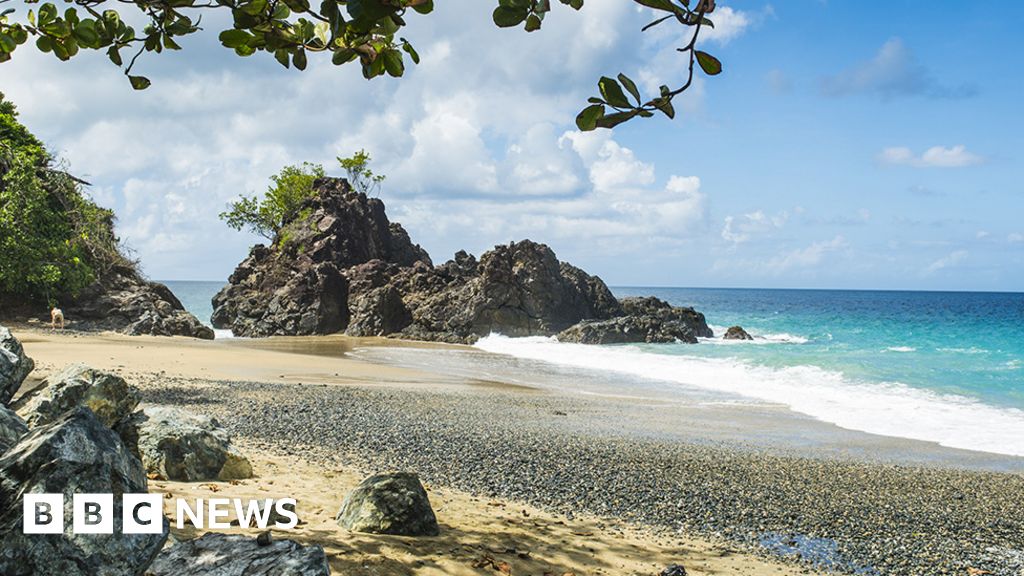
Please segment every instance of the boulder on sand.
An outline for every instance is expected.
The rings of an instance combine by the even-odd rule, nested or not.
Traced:
[[[339,525],[354,532],[410,536],[434,536],[439,534],[439,527],[425,490],[416,474],[410,473],[391,473],[371,476],[363,481],[346,497],[336,518]]]
[[[163,480],[188,481],[249,479],[253,474],[250,462],[232,446],[229,433],[213,418],[192,413],[179,408],[166,406],[147,406],[121,423],[117,429],[129,450],[141,460],[147,474]]]
[[[304,546],[290,540],[279,540],[257,539],[239,535],[230,535],[218,533],[208,533],[196,539],[181,542],[161,552],[144,576],[330,576],[330,570],[323,547],[317,545]]]
[[[82,364],[72,364],[45,379],[41,386],[19,398],[15,408],[31,427],[55,421],[71,408],[84,406],[92,410],[104,425],[111,428],[131,414],[138,404],[140,397],[140,392],[118,375],[90,368]]]
[[[34,361],[25,355],[22,345],[11,333],[8,328],[0,326],[0,405],[7,405],[16,393],[27,376],[34,368]]]
[[[36,428],[0,457],[0,574],[7,576],[57,575],[62,576],[135,575],[142,573],[160,550],[168,536],[168,525],[165,519],[160,534],[122,534],[122,493],[146,493],[147,481],[139,461],[128,452],[116,434],[104,425],[91,410],[80,406],[54,422]],[[42,535],[23,535],[23,495],[32,493],[64,494],[64,534]],[[98,494],[113,494],[114,534],[71,534],[73,494]]]
[[[0,405],[0,456],[4,453],[12,446],[28,433],[28,428],[25,422],[14,412]]]
[[[740,326],[733,326],[728,328],[723,337],[726,340],[746,340],[751,341],[755,339]]]

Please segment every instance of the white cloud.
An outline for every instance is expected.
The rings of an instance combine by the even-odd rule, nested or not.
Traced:
[[[815,242],[808,246],[778,255],[769,260],[766,266],[777,274],[799,268],[811,268],[819,265],[828,254],[847,247],[848,243],[843,236],[836,236],[832,240]]]
[[[920,96],[936,98],[956,98],[969,97],[976,94],[976,90],[969,85],[950,86],[939,82],[925,66],[918,62],[914,55],[899,38],[892,38],[884,43],[874,57],[870,60],[856,65],[836,75],[822,79],[821,90],[826,96],[844,96],[860,93],[869,93],[877,95],[884,99],[890,99],[895,97]]]
[[[1011,233],[1007,235],[1007,242],[1012,243],[1019,243],[1024,242],[1024,234],[1018,233]]]
[[[760,210],[736,216],[725,216],[721,237],[728,242],[739,244],[749,241],[752,236],[769,233],[782,228],[786,223],[789,217],[788,212],[782,211],[773,216],[769,216]]]
[[[921,168],[936,167],[948,168],[955,167],[964,167],[978,164],[984,162],[984,158],[967,150],[965,145],[957,145],[950,147],[934,146],[917,155],[908,147],[891,147],[883,149],[878,156],[878,160],[884,164],[913,166]]]
[[[968,258],[969,254],[966,250],[956,250],[937,260],[930,264],[924,271],[926,275],[933,274],[941,270],[957,266]]]

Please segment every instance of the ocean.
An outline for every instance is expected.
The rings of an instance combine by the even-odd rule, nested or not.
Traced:
[[[620,394],[667,393],[724,403],[754,403],[783,405],[796,412],[852,430],[934,442],[948,447],[1024,456],[1024,293],[1003,293],[669,288],[613,288],[616,297],[654,295],[675,305],[692,306],[705,314],[717,337],[696,344],[643,344],[600,346],[560,343],[551,338],[509,338],[495,334],[477,343],[479,349],[559,366],[601,372],[604,392],[612,381]],[[218,282],[166,282],[189,310],[208,323],[211,312],[210,297],[224,285]],[[756,338],[753,342],[726,341],[719,338],[730,325],[741,325]]]

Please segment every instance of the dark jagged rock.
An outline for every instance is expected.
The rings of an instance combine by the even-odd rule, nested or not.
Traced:
[[[93,369],[81,364],[72,364],[45,379],[42,385],[25,394],[15,403],[15,407],[32,427],[55,421],[72,408],[83,406],[92,410],[105,426],[112,427],[130,415],[140,401],[140,392],[116,374]]]
[[[16,393],[27,376],[34,368],[34,361],[25,355],[22,345],[11,333],[8,328],[0,326],[0,406],[7,405]]]
[[[214,331],[185,310],[183,305],[166,285],[143,279],[135,269],[127,266],[116,266],[72,300],[61,304],[66,316],[74,328],[86,330],[109,330],[132,335],[185,336],[213,340]]]
[[[13,411],[4,407],[0,406],[0,456],[4,453],[28,433],[28,428],[25,422]]]
[[[346,180],[323,177],[314,183],[315,194],[280,231],[271,247],[257,245],[229,278],[229,285],[213,298],[213,324],[219,328],[229,328],[238,336],[251,336],[328,334],[343,331],[349,324],[349,284],[341,271],[374,260],[401,266],[410,266],[418,262],[430,265],[429,256],[417,245],[413,245],[403,227],[386,219],[383,202],[352,191]]]
[[[675,307],[659,299],[652,297],[626,298],[621,301],[621,308],[624,315],[604,321],[583,321],[559,333],[558,337],[559,341],[590,344],[647,343],[667,343],[674,342],[697,343],[697,337],[712,337],[712,330],[707,326],[704,316],[691,308]]]
[[[118,425],[116,429],[128,450],[141,460],[147,474],[163,480],[190,481],[218,480],[225,481],[249,478],[253,475],[251,464],[231,443],[230,434],[214,419],[171,406],[147,406]]]
[[[99,421],[91,410],[79,408],[66,414],[59,420],[35,429],[0,457],[0,573],[9,576],[57,575],[66,576],[139,575],[153,560],[168,537],[168,525],[165,519],[160,534],[122,534],[122,493],[145,493],[147,488],[146,478],[138,460],[125,449],[117,435]],[[69,527],[63,534],[45,535],[26,535],[22,533],[23,517],[22,496],[28,493],[58,493],[64,495],[66,527],[71,525],[73,494],[113,493],[114,534],[72,534]]]
[[[257,245],[229,278],[229,283],[213,300],[213,324],[242,336],[324,334],[344,331],[353,336],[385,336],[468,344],[493,332],[511,336],[555,335],[586,319],[592,323],[628,316],[637,317],[586,330],[588,335],[603,330],[607,335],[578,341],[637,341],[635,334],[642,334],[640,341],[690,341],[710,334],[702,315],[688,308],[675,308],[655,299],[639,300],[627,311],[600,279],[558,259],[548,246],[527,240],[497,246],[477,259],[462,250],[450,261],[435,267],[426,252],[412,242],[400,225],[387,221],[381,201],[353,193],[344,179],[324,178],[314,182],[315,194],[279,232],[271,247]]]
[[[439,534],[439,528],[426,492],[415,473],[394,473],[371,476],[360,483],[345,499],[337,516],[338,525],[355,532],[409,536],[433,536]]]
[[[659,573],[659,576],[687,576],[687,572],[684,566],[677,564],[673,564],[668,566]]]
[[[753,340],[755,339],[740,326],[733,326],[728,328],[723,337],[725,340]]]
[[[208,532],[199,538],[182,542],[161,552],[145,574],[149,576],[330,576],[330,570],[324,550],[320,545],[303,546],[291,540],[273,540],[268,537],[262,539]]]

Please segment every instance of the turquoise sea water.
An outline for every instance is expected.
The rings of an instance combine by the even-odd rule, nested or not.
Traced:
[[[695,392],[718,394],[722,402],[781,404],[793,410],[850,429],[937,442],[947,446],[1024,456],[1024,293],[998,293],[658,288],[613,288],[616,296],[653,295],[677,305],[692,306],[703,312],[717,335],[696,345],[674,344],[591,346],[559,343],[550,338],[506,338],[495,334],[477,343],[481,349],[557,364],[616,373],[625,393],[642,382],[659,381],[682,395]],[[210,299],[223,282],[166,282],[189,310],[208,323],[211,312]],[[720,337],[726,327],[739,324],[756,337],[753,342],[724,341]]]

